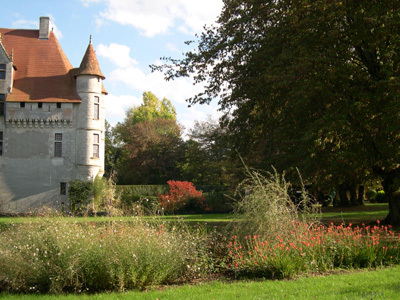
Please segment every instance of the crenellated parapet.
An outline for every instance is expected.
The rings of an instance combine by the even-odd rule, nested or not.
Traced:
[[[4,124],[8,127],[16,128],[73,128],[73,124],[72,120],[66,119],[16,119],[10,118],[12,119],[6,119]]]

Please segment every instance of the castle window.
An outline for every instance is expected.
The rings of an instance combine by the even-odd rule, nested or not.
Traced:
[[[0,131],[0,156],[4,155],[3,154],[3,133],[4,132]]]
[[[95,96],[94,99],[94,115],[93,119],[98,121],[99,117],[100,100],[98,96]]]
[[[42,108],[43,107],[43,103],[42,102],[38,102],[38,108]]]
[[[57,109],[61,109],[62,106],[60,102],[59,101],[56,105]]]
[[[54,152],[54,156],[57,157],[62,157],[62,133],[56,133],[55,135]]]
[[[67,193],[67,183],[65,182],[60,182],[60,195],[66,195]]]
[[[20,106],[21,108],[25,108],[25,102],[20,102]]]
[[[4,94],[0,94],[0,116],[4,116],[5,114],[5,103],[6,95]]]
[[[0,64],[0,79],[4,80],[6,77],[6,64]]]
[[[93,158],[99,158],[99,134],[93,134]]]

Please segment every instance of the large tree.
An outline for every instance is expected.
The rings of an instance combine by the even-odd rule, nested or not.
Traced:
[[[181,60],[167,59],[166,65],[154,69],[164,69],[167,79],[185,76],[194,75],[195,83],[204,83],[204,91],[190,99],[190,103],[207,103],[218,96],[221,108],[230,112],[225,120],[239,153],[246,156],[249,163],[259,167],[266,167],[272,164],[281,169],[299,168],[306,180],[321,188],[361,184],[373,176],[380,176],[389,202],[389,214],[385,221],[400,224],[400,109],[399,81],[400,63],[400,2],[388,0],[375,1],[367,0],[354,1],[298,0],[226,0],[216,27],[208,27],[199,38],[198,50],[189,53]]]
[[[210,118],[205,121],[195,121],[194,125],[189,134],[189,138],[185,143],[185,158],[181,163],[182,175],[185,179],[191,181],[196,184],[205,185],[227,185],[231,184],[235,168],[230,159],[231,151],[230,144],[226,130],[222,128],[216,120]]]
[[[164,184],[169,180],[173,180],[180,179],[180,172],[178,164],[183,159],[183,152],[181,134],[181,129],[176,120],[176,113],[174,108],[170,101],[166,99],[160,100],[151,92],[145,92],[143,95],[143,105],[129,109],[126,115],[124,122],[117,125],[115,131],[122,144],[123,153],[117,167],[118,182],[122,184]]]

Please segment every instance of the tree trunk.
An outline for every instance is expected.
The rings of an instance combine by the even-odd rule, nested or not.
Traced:
[[[399,190],[400,176],[400,168],[398,168],[388,171],[382,169],[375,166],[373,169],[375,173],[381,176],[382,180],[382,184],[385,192],[385,196],[388,201],[389,205],[389,213],[383,221],[384,224],[400,225],[400,194]]]
[[[323,206],[325,206],[325,204],[324,193],[322,191],[318,190],[317,195],[317,202]]]
[[[397,226],[400,225],[400,195],[396,193],[397,194],[393,194],[388,198],[389,208],[389,212],[385,219],[383,221],[384,224],[389,224]]]
[[[343,207],[348,206],[349,206],[349,201],[347,195],[347,184],[343,183],[338,186],[339,200],[339,206]]]
[[[358,197],[357,201],[359,205],[364,205],[364,193],[365,189],[364,185],[359,185],[358,190]]]
[[[356,206],[357,204],[357,198],[356,189],[356,185],[357,184],[353,183],[349,185],[350,197],[350,202],[351,206]]]
[[[331,193],[332,199],[332,203],[334,207],[340,206],[339,205],[338,194],[335,192],[337,191]]]

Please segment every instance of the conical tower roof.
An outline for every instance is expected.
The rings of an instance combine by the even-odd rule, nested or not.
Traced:
[[[105,78],[100,69],[98,61],[92,44],[90,42],[83,58],[77,73],[76,76],[83,75],[95,75],[100,77],[104,80]]]

